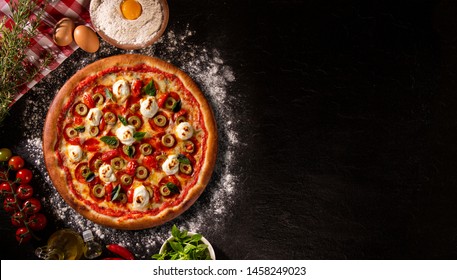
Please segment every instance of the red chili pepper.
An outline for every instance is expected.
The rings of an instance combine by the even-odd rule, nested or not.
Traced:
[[[166,93],[162,95],[158,98],[157,103],[160,108],[164,108],[163,107],[165,103],[165,102],[169,96],[169,93]]]
[[[111,244],[106,246],[106,248],[110,251],[120,256],[125,259],[130,260],[134,260],[134,255],[128,250],[124,247],[121,246],[117,244]]]
[[[86,93],[86,94],[83,95],[83,103],[89,107],[89,108],[93,108],[95,107],[95,103],[91,95],[90,95]]]
[[[101,159],[103,162],[107,162],[114,158],[115,156],[116,158],[119,154],[118,150],[111,150],[109,151],[108,151],[102,154]]]

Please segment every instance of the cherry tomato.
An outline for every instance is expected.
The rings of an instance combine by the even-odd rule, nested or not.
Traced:
[[[32,237],[30,232],[29,231],[26,227],[21,227],[16,230],[16,240],[21,244],[23,244],[29,242],[31,238]]]
[[[29,169],[23,168],[24,169],[20,169],[16,174],[16,178],[19,179],[21,184],[28,184],[32,179],[33,175],[31,171]]]
[[[4,198],[3,207],[6,212],[12,213],[19,210],[16,199],[12,196]]]
[[[11,184],[13,183],[9,182],[4,182],[0,183],[0,194],[3,195],[12,195]],[[13,187],[13,192],[14,190],[14,185]]]
[[[24,223],[25,217],[23,213],[19,211],[16,211],[11,217],[11,222],[13,226],[18,227],[23,227],[24,225]]]
[[[18,198],[22,200],[25,200],[32,197],[33,193],[33,188],[29,185],[20,185],[17,190],[16,193]]]
[[[28,198],[23,204],[23,209],[26,213],[27,214],[34,214],[40,211],[41,209],[41,204],[39,200],[35,198]]]
[[[1,148],[0,151],[0,162],[4,162],[8,161],[11,158],[12,154],[11,150],[7,148]]]
[[[28,225],[32,230],[37,231],[43,230],[46,227],[47,223],[47,219],[45,215],[41,213],[37,213],[29,217],[28,221]]]
[[[11,169],[16,171],[23,168],[25,164],[24,159],[22,157],[18,156],[14,156],[10,158],[8,164],[9,165]]]

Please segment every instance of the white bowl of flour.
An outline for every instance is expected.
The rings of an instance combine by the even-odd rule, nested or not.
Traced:
[[[141,6],[141,12],[138,18],[132,20],[125,17],[121,9],[121,5],[124,0],[92,0],[90,4],[90,13],[92,24],[99,35],[110,44],[123,49],[138,49],[146,47],[157,41],[162,35],[165,30],[168,23],[169,13],[168,4],[166,0],[132,0]]]

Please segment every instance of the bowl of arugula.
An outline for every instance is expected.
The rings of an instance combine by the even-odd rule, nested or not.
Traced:
[[[179,230],[176,225],[173,225],[171,232],[172,236],[167,239],[162,245],[158,254],[155,254],[151,257],[157,260],[216,260],[214,249],[208,240],[198,233]]]

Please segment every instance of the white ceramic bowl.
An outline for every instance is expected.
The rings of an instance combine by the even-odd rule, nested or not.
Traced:
[[[211,244],[206,238],[202,236],[201,241],[202,242],[208,246],[207,248],[209,252],[210,256],[212,260],[216,260],[216,258],[214,250]],[[161,253],[161,254],[165,252],[166,246],[169,240],[170,241],[174,239],[174,238],[175,237],[171,236],[163,243],[160,249],[159,253]],[[198,233],[192,232],[188,232],[188,235],[191,236],[196,234]]]

